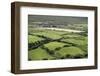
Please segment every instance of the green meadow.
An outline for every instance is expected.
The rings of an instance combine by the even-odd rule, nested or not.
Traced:
[[[44,29],[32,28],[27,29],[29,30],[28,33],[28,60],[51,60],[66,59],[75,59],[86,58],[88,57],[88,53],[87,48],[88,44],[87,41],[88,43],[88,38],[85,32],[74,32],[62,31],[56,30]]]

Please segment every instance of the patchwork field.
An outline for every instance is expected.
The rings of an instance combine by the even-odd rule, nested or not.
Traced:
[[[47,29],[29,28],[28,31],[29,29],[28,36],[28,60],[49,60],[64,59],[73,59],[86,58],[88,57],[87,48],[88,45],[87,42],[88,41],[87,36],[84,32],[73,32],[75,31],[71,32],[65,31],[53,30]]]

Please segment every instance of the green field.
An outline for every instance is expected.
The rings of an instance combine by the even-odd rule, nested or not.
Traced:
[[[87,48],[88,44],[87,45],[88,40],[87,36],[85,32],[81,33],[70,32],[62,31],[55,30],[43,29],[29,28],[28,31],[29,29],[28,34],[28,60],[49,60],[64,59],[72,59],[87,58],[88,56]]]

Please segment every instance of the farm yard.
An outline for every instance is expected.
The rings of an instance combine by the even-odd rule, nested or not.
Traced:
[[[73,32],[61,31],[57,30],[43,29],[33,28],[29,28],[28,41],[28,60],[49,60],[64,59],[72,59],[87,58],[87,44],[88,46],[87,41],[87,37],[84,33],[80,32],[81,33]]]

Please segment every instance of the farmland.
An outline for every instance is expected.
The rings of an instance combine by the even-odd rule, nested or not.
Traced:
[[[88,18],[86,17],[67,16],[62,16],[46,15],[28,15],[28,59],[29,61],[36,60],[50,60],[67,59],[79,59],[88,58]]]
[[[58,30],[45,29],[33,28],[30,27],[28,30],[29,30],[28,33],[28,60],[51,60],[66,59],[73,59],[86,58],[88,57],[88,53],[87,49],[88,43],[87,45],[88,38],[85,32],[74,32],[73,30],[73,32]]]

